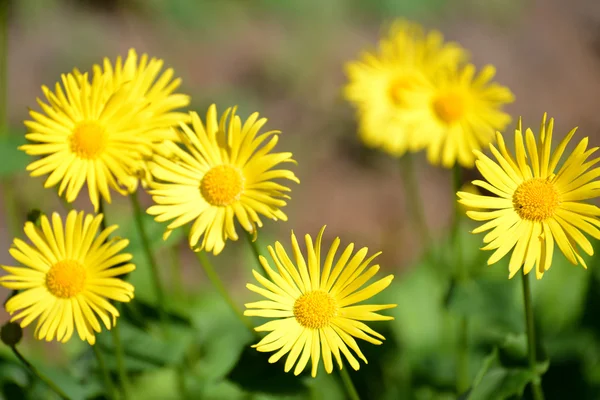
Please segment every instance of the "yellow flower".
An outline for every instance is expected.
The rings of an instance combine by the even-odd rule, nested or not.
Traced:
[[[108,330],[115,325],[119,312],[108,300],[128,302],[133,298],[134,286],[116,277],[134,271],[135,266],[129,262],[133,256],[121,252],[128,244],[128,240],[122,239],[107,240],[108,236],[118,228],[115,224],[97,235],[103,216],[96,216],[82,212],[70,211],[64,224],[58,213],[53,213],[51,223],[45,215],[40,218],[40,227],[36,227],[32,222],[26,222],[24,230],[32,245],[16,238],[9,254],[25,267],[2,266],[9,274],[0,278],[0,285],[10,289],[23,291],[8,300],[4,307],[13,316],[11,321],[22,319],[20,326],[25,327],[38,318],[34,336],[40,340],[68,342],[76,329],[81,340],[86,340],[91,344],[95,344],[95,332],[102,331],[98,317]]]
[[[144,137],[151,141],[152,145],[159,145],[165,140],[178,140],[178,136],[172,128],[178,126],[180,122],[189,122],[189,114],[175,111],[190,104],[190,96],[174,92],[181,84],[181,78],[173,79],[174,71],[171,67],[161,73],[164,61],[156,58],[148,59],[148,54],[143,54],[139,59],[135,49],[130,49],[124,63],[119,55],[114,66],[108,58],[103,59],[103,66],[94,65],[93,69],[94,73],[105,75],[106,81],[106,89],[104,93],[106,100],[125,85],[128,98],[140,102],[145,105],[143,112]],[[139,166],[138,174],[142,179],[144,186],[151,177],[147,169],[147,162],[150,157],[145,157],[143,161]]]
[[[356,106],[359,120],[359,137],[369,147],[380,148],[393,155],[400,156],[407,151],[419,151],[428,143],[428,135],[414,135],[412,123],[407,117],[407,111],[415,106],[411,100],[411,93],[418,92],[429,85],[429,81],[439,70],[457,65],[468,57],[467,52],[455,43],[444,43],[441,33],[436,31],[425,33],[419,25],[401,20],[393,24],[387,36],[381,40],[378,51],[364,53],[359,61],[349,62],[346,67],[349,82],[345,89],[345,97]]]
[[[62,76],[62,86],[57,82],[54,93],[44,85],[42,89],[49,105],[38,99],[39,104],[44,113],[29,111],[33,121],[25,121],[25,125],[32,131],[25,136],[32,143],[21,146],[20,149],[33,156],[42,157],[28,165],[27,169],[33,177],[50,174],[45,183],[46,188],[53,187],[60,182],[59,195],[66,191],[66,201],[73,202],[86,182],[90,199],[97,212],[100,194],[109,204],[111,200],[110,188],[124,195],[135,188],[132,176],[144,152],[149,152],[148,140],[144,138],[145,129],[142,125],[144,104],[129,98],[126,90],[121,90],[107,97],[106,77],[96,71],[90,83],[87,75],[74,72]]]
[[[433,81],[430,89],[414,94],[411,98],[415,105],[407,119],[412,121],[415,137],[428,137],[427,152],[429,161],[435,165],[441,164],[449,169],[457,162],[464,167],[472,168],[475,160],[473,150],[479,150],[493,140],[495,131],[504,129],[511,119],[509,115],[502,111],[502,106],[514,101],[514,96],[508,88],[490,82],[495,74],[495,67],[486,65],[479,74],[475,76],[475,68],[472,64],[462,68],[453,68],[439,72]]]
[[[478,151],[476,165],[486,181],[476,181],[472,183],[490,192],[496,196],[475,195],[465,192],[458,192],[459,200],[463,205],[485,211],[469,211],[466,215],[477,221],[488,221],[472,232],[477,233],[492,230],[482,239],[486,245],[482,250],[496,250],[487,262],[493,265],[513,249],[509,265],[509,278],[513,277],[522,267],[525,275],[536,265],[536,275],[539,280],[551,265],[555,241],[570,263],[586,265],[578,250],[577,245],[590,255],[594,254],[592,246],[583,233],[600,240],[600,208],[583,202],[598,196],[599,182],[594,180],[600,175],[600,168],[594,167],[600,158],[586,161],[598,148],[587,149],[588,138],[583,138],[556,172],[564,151],[577,129],[572,129],[552,154],[552,135],[554,120],[550,119],[547,127],[544,113],[538,142],[530,128],[526,130],[524,139],[520,120],[515,133],[515,157],[508,153],[502,134],[497,133],[498,149],[490,144],[490,149],[497,162]]]
[[[239,116],[235,115],[235,109],[228,108],[218,122],[216,106],[212,104],[208,111],[205,125],[196,113],[191,112],[192,127],[181,123],[181,137],[185,150],[172,142],[166,142],[164,149],[170,155],[156,154],[150,168],[155,180],[149,191],[156,205],[149,207],[148,213],[156,216],[156,221],[163,222],[174,219],[168,226],[163,237],[167,238],[171,231],[194,220],[190,230],[189,245],[197,251],[204,250],[218,254],[224,249],[226,239],[238,240],[234,224],[236,218],[246,231],[256,234],[256,228],[263,226],[259,214],[275,220],[288,220],[281,210],[289,197],[285,193],[291,189],[273,180],[286,179],[299,183],[294,173],[286,169],[274,169],[282,163],[294,162],[291,153],[270,153],[278,141],[278,130],[257,134],[267,121],[254,113],[243,124]]]
[[[319,232],[314,247],[310,234],[305,236],[307,255],[306,260],[301,252],[295,234],[291,235],[295,265],[282,246],[278,241],[268,249],[277,270],[272,269],[265,257],[260,256],[260,261],[270,280],[253,270],[254,276],[263,288],[248,283],[247,288],[269,299],[247,304],[244,315],[272,318],[279,318],[259,326],[255,330],[271,332],[254,346],[261,352],[277,352],[270,357],[269,362],[274,363],[289,353],[285,365],[286,373],[296,364],[294,374],[298,376],[312,359],[312,377],[316,376],[321,353],[327,374],[333,371],[332,353],[342,370],[341,352],[356,371],[361,366],[348,348],[352,349],[363,361],[367,362],[354,337],[379,345],[385,338],[362,322],[390,320],[394,318],[377,314],[378,311],[395,307],[395,304],[377,305],[356,305],[384,290],[393,280],[392,274],[369,285],[364,286],[380,269],[379,265],[368,266],[378,253],[366,259],[368,248],[361,248],[353,257],[354,243],[347,246],[334,265],[334,258],[341,241],[337,237],[328,251],[321,270],[321,243],[325,226]]]

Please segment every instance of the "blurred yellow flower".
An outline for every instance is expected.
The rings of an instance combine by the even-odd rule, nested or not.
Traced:
[[[564,152],[576,129],[571,130],[552,154],[552,135],[554,120],[550,119],[548,126],[544,114],[537,143],[532,129],[527,129],[524,140],[520,120],[515,133],[515,157],[508,153],[502,134],[497,133],[498,149],[490,143],[490,149],[497,162],[478,151],[476,165],[486,181],[476,181],[472,183],[491,192],[498,197],[458,192],[459,201],[466,206],[486,211],[468,211],[466,215],[477,221],[489,221],[473,230],[473,234],[491,230],[482,240],[487,244],[482,250],[495,250],[487,264],[494,264],[512,250],[509,266],[509,278],[513,277],[522,267],[526,275],[536,265],[536,275],[539,280],[551,266],[555,241],[562,252],[571,263],[586,265],[576,246],[580,247],[589,255],[593,255],[593,247],[583,233],[600,240],[600,208],[583,201],[598,197],[600,183],[596,179],[600,174],[600,168],[594,167],[600,158],[586,161],[598,148],[587,149],[588,141],[587,137],[580,142],[556,171]]]
[[[466,192],[468,193],[477,195],[481,195],[481,192],[478,187],[474,185],[471,183],[466,183],[460,187],[460,192]],[[475,208],[468,207],[463,204],[459,204],[460,209],[464,212],[466,213],[467,211],[478,210]]]
[[[296,363],[294,374],[298,376],[312,359],[312,377],[316,376],[321,354],[327,374],[333,371],[332,353],[341,370],[343,365],[340,351],[356,371],[361,365],[347,347],[352,349],[363,361],[368,362],[353,337],[379,345],[385,338],[362,322],[392,320],[392,317],[380,315],[378,311],[395,307],[395,304],[375,305],[357,305],[384,290],[393,281],[393,275],[389,275],[369,285],[364,286],[380,269],[379,265],[368,266],[378,253],[366,259],[368,248],[361,248],[353,257],[354,243],[347,246],[334,265],[334,259],[341,240],[336,238],[327,253],[323,265],[321,265],[321,244],[325,226],[317,236],[314,246],[310,234],[305,236],[307,255],[305,260],[293,231],[291,236],[295,265],[279,242],[267,248],[277,270],[273,269],[265,257],[260,256],[260,261],[269,279],[253,270],[254,277],[264,287],[248,284],[247,288],[269,299],[247,304],[244,315],[271,318],[278,318],[257,327],[256,331],[271,332],[254,346],[261,352],[277,352],[268,359],[273,364],[288,353],[284,371],[289,372]]]
[[[123,239],[107,241],[108,236],[117,229],[115,224],[97,235],[103,216],[70,211],[64,225],[60,216],[54,212],[51,223],[46,216],[41,216],[39,229],[31,221],[25,224],[24,232],[31,241],[31,245],[15,238],[9,254],[25,267],[1,266],[9,274],[0,278],[0,285],[10,289],[23,291],[7,301],[5,305],[7,311],[12,315],[11,321],[22,319],[20,326],[25,327],[38,318],[34,336],[40,340],[68,342],[76,329],[81,340],[86,340],[91,344],[95,344],[95,332],[102,331],[98,317],[109,330],[115,325],[119,312],[108,300],[128,302],[133,298],[134,287],[117,277],[135,270],[135,266],[129,262],[133,256],[121,252],[128,244],[128,240]]]
[[[47,189],[60,183],[58,191],[60,196],[66,191],[66,200],[71,203],[76,199],[84,184],[87,183],[89,197],[97,212],[99,205],[99,195],[111,203],[110,188],[124,195],[135,188],[131,178],[144,152],[149,153],[148,140],[144,138],[143,113],[144,104],[131,98],[123,88],[112,95],[107,95],[106,77],[96,71],[91,82],[87,75],[74,72],[62,76],[62,86],[57,82],[54,93],[44,85],[42,89],[49,105],[38,99],[39,104],[44,113],[30,111],[31,121],[24,121],[30,132],[25,137],[32,143],[21,146],[20,149],[33,156],[42,157],[28,165],[27,169],[34,177],[50,174],[44,185]]]
[[[257,134],[267,121],[254,112],[243,124],[240,117],[235,114],[236,109],[228,108],[218,122],[216,106],[212,104],[208,111],[204,125],[197,113],[191,112],[192,127],[181,123],[181,138],[185,149],[172,142],[166,142],[163,151],[170,154],[157,154],[149,168],[155,179],[149,192],[156,204],[147,210],[159,223],[175,219],[169,224],[163,237],[167,238],[171,231],[194,220],[190,230],[189,245],[197,251],[204,250],[218,254],[224,249],[226,239],[238,240],[234,223],[236,218],[246,231],[256,234],[257,227],[263,226],[259,214],[275,220],[287,220],[287,216],[280,209],[286,205],[288,187],[274,181],[279,178],[299,182],[294,173],[286,169],[273,169],[284,163],[295,162],[290,152],[270,153],[278,141],[278,130]]]
[[[400,156],[407,151],[417,151],[423,149],[428,142],[429,134],[414,135],[414,122],[407,118],[407,111],[415,106],[411,98],[413,92],[419,92],[430,85],[429,81],[437,74],[439,70],[455,66],[468,58],[467,52],[456,43],[445,43],[440,32],[436,31],[425,33],[420,25],[402,20],[393,23],[387,36],[381,40],[377,51],[364,53],[359,61],[353,61],[347,64],[346,70],[349,81],[345,89],[345,97],[357,107],[359,123],[359,136],[368,147],[379,148],[393,155]]]
[[[475,67],[470,64],[461,68],[455,67],[439,72],[432,81],[430,89],[415,93],[411,98],[414,105],[406,119],[413,122],[413,134],[417,137],[428,137],[427,154],[429,162],[435,165],[441,164],[449,169],[457,162],[464,167],[472,168],[475,160],[473,150],[479,150],[493,140],[495,131],[504,129],[511,119],[509,115],[501,110],[504,104],[514,102],[514,97],[509,89],[495,83],[490,83],[495,74],[495,67],[487,65],[476,76]]]

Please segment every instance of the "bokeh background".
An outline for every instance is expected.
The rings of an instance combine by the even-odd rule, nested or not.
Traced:
[[[65,211],[54,191],[43,189],[43,178],[28,178],[24,170],[28,157],[5,148],[22,142],[29,108],[35,108],[41,85],[53,86],[61,74],[75,67],[86,71],[105,57],[125,56],[129,47],[163,59],[184,81],[179,91],[193,96],[190,108],[204,114],[213,101],[220,111],[237,104],[243,118],[256,110],[269,119],[268,128],[282,130],[279,151],[293,151],[301,184],[292,188],[292,198],[286,210],[290,220],[285,223],[268,221],[258,237],[262,246],[279,239],[287,244],[290,231],[315,234],[325,223],[327,242],[340,235],[343,243],[353,242],[384,253],[378,259],[384,271],[396,273],[401,280],[424,254],[415,226],[407,211],[405,194],[398,160],[362,147],[357,138],[354,112],[340,94],[345,83],[344,64],[366,49],[374,48],[384,25],[397,17],[412,19],[443,32],[448,40],[457,41],[471,51],[475,65],[494,64],[497,68],[497,81],[511,88],[517,100],[506,109],[514,116],[522,115],[526,126],[537,127],[543,111],[556,118],[556,133],[560,138],[575,125],[593,143],[598,143],[600,130],[600,2],[594,0],[158,0],[12,0],[9,20],[8,105],[11,138],[0,148],[0,175],[9,176],[20,208],[5,218],[0,231],[0,263],[13,263],[7,251],[13,237],[8,222],[12,215],[21,225],[30,209],[37,208],[44,212]],[[429,166],[421,154],[415,160],[427,222],[436,240],[444,241],[450,225],[454,197],[450,171]],[[182,298],[207,289],[203,273],[184,243],[172,249],[180,235],[165,245],[160,242],[161,226],[153,226],[165,281]],[[228,244],[223,255],[214,260],[240,304],[252,296],[245,288],[254,260],[244,240]],[[128,200],[116,198],[108,210],[108,221],[122,226],[121,236],[131,235],[134,249],[136,240]],[[71,352],[27,340],[31,353],[65,363]],[[132,274],[139,298],[152,297],[146,269]],[[184,266],[184,281],[171,271],[172,258],[180,258]],[[75,207],[92,211],[84,194]],[[443,335],[444,325],[434,323],[429,328]],[[476,176],[476,172],[466,172],[465,181]],[[9,317],[1,310],[0,321]]]

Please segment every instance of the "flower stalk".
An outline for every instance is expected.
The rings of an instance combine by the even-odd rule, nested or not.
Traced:
[[[61,398],[66,400],[70,400],[70,397],[64,393],[64,391],[57,386],[54,382],[44,375],[23,356],[20,352],[15,346],[11,346],[11,350],[15,355],[32,374],[38,378],[43,382],[53,391]]]
[[[535,400],[544,400],[544,396],[541,384],[541,379],[536,368],[537,361],[536,352],[536,341],[533,312],[532,299],[529,279],[529,275],[522,273],[522,283],[526,326],[528,342],[528,354],[529,366],[535,377],[531,384],[533,396]]]
[[[360,397],[352,381],[350,376],[347,371],[348,370],[343,368],[339,370],[339,371],[341,378],[347,393],[350,400],[360,400]]]
[[[111,330],[111,335],[113,343],[118,373],[122,388],[123,400],[127,400],[129,398],[128,393],[129,383],[124,358],[124,351],[121,342],[120,331],[120,327],[118,323],[115,323]],[[99,205],[99,213],[103,215],[103,218],[101,222],[101,230],[103,231],[107,229],[106,214],[104,208],[104,200],[100,198]],[[117,307],[120,313],[120,308],[117,304]]]
[[[102,374],[105,385],[106,391],[107,389],[109,399],[116,399],[113,382],[112,381],[108,370],[105,363],[104,358],[99,349],[97,345],[91,345],[92,349],[95,355],[97,361],[98,367]]]
[[[455,279],[459,282],[463,283],[468,280],[468,271],[464,263],[462,251],[462,245],[460,228],[462,216],[462,211],[458,202],[455,198],[456,194],[460,189],[462,185],[462,169],[459,164],[455,164],[453,171],[453,190],[452,195],[454,207],[454,213],[451,231],[455,268]],[[469,322],[467,316],[461,316],[458,328],[457,368],[457,376],[456,389],[458,394],[462,394],[468,389],[470,380],[469,367],[469,341],[468,332]]]
[[[152,250],[147,232],[143,222],[143,213],[137,192],[137,191],[129,195],[134,212],[134,217],[136,225],[142,244],[143,250],[146,256],[146,260],[150,268],[154,289],[156,296],[156,304],[160,317],[163,321],[167,320],[164,308],[165,300],[165,295],[157,263]]]
[[[414,158],[414,154],[407,153],[400,159],[401,165],[400,171],[401,173],[405,196],[407,202],[408,212],[412,217],[415,224],[418,230],[421,241],[421,245],[425,248],[431,243],[431,237],[425,216],[422,199],[420,198],[419,191],[419,186],[417,182]]]
[[[197,251],[195,253],[199,262],[204,270],[211,283],[226,302],[234,313],[251,333],[255,334],[254,327],[249,319],[245,316],[229,294],[223,283],[216,272],[212,264],[206,255],[204,251]]]
[[[246,235],[247,241],[256,260],[257,264],[264,274],[268,274],[260,261],[260,258],[261,254],[258,245],[258,241],[254,239],[253,234],[249,232],[246,231]]]

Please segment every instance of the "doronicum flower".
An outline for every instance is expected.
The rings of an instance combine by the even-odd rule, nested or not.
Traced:
[[[108,301],[129,302],[133,297],[134,287],[117,277],[135,270],[135,266],[129,262],[133,256],[121,252],[128,244],[128,240],[122,239],[107,240],[108,236],[118,228],[115,224],[97,235],[103,218],[102,214],[95,216],[82,212],[70,211],[64,224],[60,216],[54,212],[51,222],[46,216],[41,216],[39,228],[32,221],[25,224],[24,230],[31,243],[30,245],[19,239],[14,239],[13,247],[9,250],[13,258],[23,266],[1,266],[8,274],[0,278],[0,285],[21,292],[8,300],[4,306],[12,316],[11,321],[19,320],[23,328],[38,319],[34,337],[40,340],[68,342],[76,329],[80,339],[95,344],[95,332],[101,332],[100,320],[109,331],[115,324],[120,312]]]
[[[312,359],[312,377],[316,376],[321,354],[327,374],[333,371],[332,354],[341,370],[343,365],[341,353],[357,371],[361,365],[349,349],[351,349],[366,363],[366,359],[354,338],[361,339],[379,346],[385,338],[361,321],[377,321],[392,320],[392,317],[380,315],[378,311],[395,307],[395,304],[375,305],[358,304],[383,291],[393,281],[393,275],[389,275],[371,284],[365,285],[380,269],[379,265],[368,266],[378,253],[366,259],[368,248],[362,248],[353,255],[354,243],[347,246],[334,264],[334,259],[341,240],[337,237],[328,251],[323,264],[321,264],[321,244],[325,226],[317,236],[314,246],[310,234],[305,236],[307,255],[303,256],[293,231],[291,236],[294,260],[290,259],[282,245],[278,242],[268,248],[276,269],[261,255],[260,262],[267,274],[267,278],[253,270],[254,277],[264,287],[248,284],[247,288],[268,299],[247,304],[244,315],[271,318],[277,318],[254,329],[270,333],[254,346],[260,352],[277,352],[268,359],[273,364],[288,353],[284,368],[288,373],[295,364],[294,374],[298,376]]]
[[[600,208],[584,201],[598,196],[600,184],[596,179],[600,174],[600,168],[594,167],[600,159],[587,160],[598,148],[587,149],[588,138],[583,138],[559,167],[564,152],[576,129],[571,130],[552,153],[553,118],[547,126],[545,113],[537,140],[530,128],[523,135],[520,120],[515,133],[515,154],[508,153],[502,134],[497,133],[498,149],[490,143],[490,149],[496,161],[475,150],[477,158],[476,165],[486,181],[476,180],[474,184],[490,192],[493,196],[476,195],[465,192],[457,192],[461,203],[479,211],[468,211],[467,215],[475,221],[488,221],[472,231],[478,233],[490,230],[483,239],[485,245],[482,250],[495,250],[487,264],[494,264],[512,250],[509,265],[509,279],[523,267],[524,274],[528,274],[535,265],[538,280],[551,267],[555,241],[561,251],[571,263],[586,265],[578,250],[577,245],[589,255],[593,254],[592,245],[583,233],[600,240]]]
[[[280,209],[286,205],[290,188],[274,181],[278,179],[285,179],[300,183],[294,173],[286,169],[278,169],[282,163],[294,162],[290,152],[276,153],[271,152],[278,142],[278,130],[257,134],[267,121],[254,113],[244,123],[235,113],[235,108],[228,108],[218,121],[216,105],[209,106],[205,125],[196,113],[191,112],[192,127],[181,123],[181,138],[184,148],[172,142],[166,142],[164,149],[169,155],[156,155],[150,168],[155,180],[149,192],[156,204],[147,210],[159,222],[174,220],[166,227],[165,240],[173,230],[194,220],[189,233],[189,245],[197,251],[203,250],[219,254],[223,249],[227,239],[237,240],[235,220],[248,232],[256,234],[257,228],[262,226],[260,215],[276,220],[287,220],[287,216]]]
[[[503,106],[514,101],[514,96],[509,89],[491,81],[495,74],[495,68],[489,65],[484,67],[478,75],[473,64],[460,68],[452,68],[438,72],[428,90],[423,90],[411,96],[414,106],[407,117],[414,129],[413,134],[417,137],[428,137],[427,154],[430,163],[450,168],[457,162],[463,167],[472,168],[475,161],[473,150],[479,150],[493,141],[495,130],[502,130],[511,120],[510,116],[502,110]]]
[[[414,92],[419,92],[430,85],[430,80],[441,70],[456,66],[468,58],[467,52],[457,44],[444,42],[442,34],[436,30],[425,33],[420,25],[401,20],[393,23],[386,37],[381,40],[377,51],[364,53],[359,61],[352,61],[345,66],[349,82],[345,88],[345,97],[356,106],[359,121],[359,137],[366,145],[373,148],[380,148],[393,155],[400,156],[407,151],[418,151],[424,148],[428,142],[428,134],[414,135],[414,121],[410,121],[408,111],[417,106],[410,96]]]
[[[119,55],[113,65],[107,57],[103,61],[103,66],[93,65],[94,73],[101,74],[106,78],[107,89],[104,93],[108,98],[125,86],[127,90],[127,95],[131,100],[141,102],[144,106],[144,116],[143,125],[145,130],[144,137],[149,140],[153,146],[159,145],[166,140],[178,140],[178,136],[172,128],[178,126],[180,122],[189,122],[189,114],[176,111],[190,104],[190,96],[174,92],[181,84],[181,78],[174,78],[174,71],[171,67],[162,72],[164,61],[156,58],[149,59],[148,54],[143,54],[139,57],[134,49],[130,49],[124,63]],[[146,163],[151,157],[146,157],[140,167],[138,174],[142,179],[142,183],[146,186],[147,180],[151,178]]]
[[[27,169],[34,177],[49,174],[44,186],[48,188],[60,183],[58,191],[59,196],[66,192],[65,198],[69,202],[74,202],[85,183],[87,184],[90,199],[97,212],[101,195],[109,204],[111,200],[110,188],[124,195],[135,189],[135,179],[132,179],[144,153],[151,153],[143,121],[145,105],[141,102],[130,98],[125,87],[115,93],[107,88],[105,76],[98,72],[94,73],[92,81],[88,80],[88,75],[74,72],[62,76],[62,86],[57,82],[54,93],[44,85],[42,89],[49,105],[38,99],[39,104],[44,113],[30,111],[31,121],[25,121],[25,125],[32,131],[25,136],[31,143],[19,147],[28,154],[42,157],[28,165]]]

